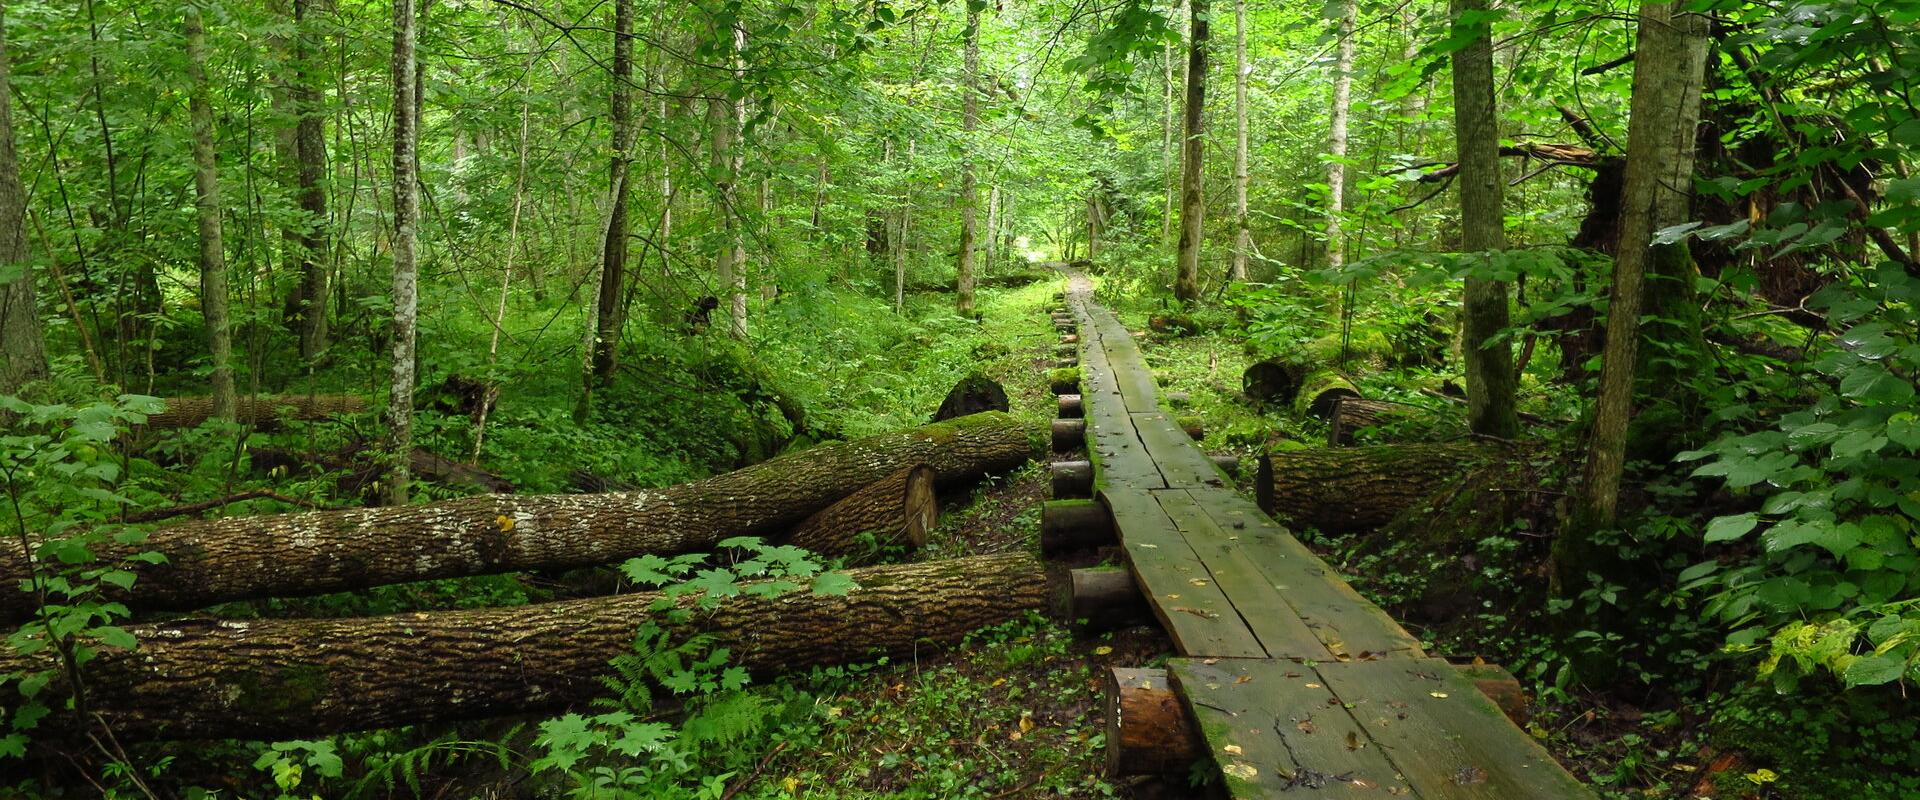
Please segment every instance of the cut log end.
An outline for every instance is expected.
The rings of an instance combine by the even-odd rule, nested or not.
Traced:
[[[1207,755],[1198,730],[1172,687],[1165,669],[1110,668],[1106,677],[1107,720],[1106,751],[1108,774],[1114,776],[1163,774],[1183,770]]]
[[[786,543],[827,555],[847,555],[858,561],[867,561],[889,547],[902,546],[917,549],[925,545],[938,516],[935,472],[925,465],[913,465],[856,492],[809,517],[790,532]]]

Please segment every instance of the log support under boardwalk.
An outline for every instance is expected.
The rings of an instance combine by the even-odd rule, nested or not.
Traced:
[[[1112,516],[1103,504],[1094,500],[1069,499],[1048,501],[1042,504],[1040,542],[1043,555],[1050,555],[1110,545],[1117,539]]]
[[[1081,450],[1085,443],[1086,424],[1084,419],[1055,419],[1051,425],[1051,441],[1054,452],[1063,453],[1073,452]]]
[[[1083,398],[1081,394],[1064,394],[1057,397],[1057,417],[1065,419],[1075,419],[1084,417]]]
[[[1085,460],[1055,461],[1050,465],[1051,491],[1053,499],[1085,499],[1091,497],[1093,474],[1091,463]]]
[[[1072,569],[1069,573],[1069,618],[1080,622],[1083,632],[1102,632],[1152,622],[1155,617],[1129,571],[1118,567]]]

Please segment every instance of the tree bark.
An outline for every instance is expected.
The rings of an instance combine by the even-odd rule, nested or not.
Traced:
[[[972,317],[975,312],[975,270],[977,185],[972,150],[978,121],[979,41],[980,13],[973,5],[969,3],[965,28],[962,130],[962,171],[959,202],[960,206],[961,224],[956,280],[956,312],[963,317]]]
[[[1205,198],[1204,193],[1205,98],[1210,30],[1208,0],[1189,0],[1190,28],[1185,99],[1183,110],[1180,228],[1174,293],[1177,299],[1190,303],[1199,300],[1199,263],[1204,231]]]
[[[915,550],[925,545],[930,531],[937,521],[938,507],[933,470],[925,465],[914,465],[901,470],[846,497],[807,518],[788,533],[786,543],[824,554],[853,556],[862,560],[878,554],[885,548],[899,545]]]
[[[1195,762],[1207,757],[1207,747],[1201,736],[1199,727],[1192,719],[1172,687],[1166,669],[1109,668],[1105,684],[1107,707],[1106,755],[1109,776],[1142,775],[1183,772]]]
[[[389,424],[388,451],[392,466],[387,485],[387,503],[398,507],[407,503],[409,471],[406,459],[412,450],[413,399],[416,363],[416,337],[418,298],[418,179],[416,154],[418,142],[418,106],[416,72],[417,5],[414,0],[392,0],[394,37],[392,58],[393,112],[393,264],[392,287],[393,319],[390,393],[387,414]]]
[[[138,545],[96,551],[107,562],[149,550],[167,555],[168,564],[131,566],[139,577],[132,594],[114,598],[145,609],[189,609],[226,601],[316,594],[428,579],[607,564],[639,555],[706,551],[730,536],[773,536],[842,498],[911,465],[927,464],[943,485],[955,485],[1018,467],[1034,454],[1028,430],[1008,415],[994,412],[845,443],[825,445],[703,480],[659,489],[603,495],[476,496],[427,505],[344,510],[198,521],[156,529]],[[0,594],[0,618],[19,619],[30,612],[30,598],[22,593]],[[30,572],[12,549],[0,557],[0,583],[10,585]]]
[[[38,315],[33,275],[27,260],[27,246],[25,230],[26,194],[20,178],[11,113],[10,62],[7,46],[4,5],[0,3],[0,395],[12,394],[25,384],[46,377],[48,372],[43,333]]]
[[[232,419],[260,428],[272,428],[284,420],[320,420],[342,415],[364,412],[369,406],[364,398],[350,395],[290,395],[286,396],[254,396],[242,398],[237,402]],[[146,428],[157,429],[194,427],[214,416],[214,398],[207,396],[164,398],[165,410],[149,416],[145,424]]]
[[[632,44],[633,13],[631,0],[615,0],[612,51],[610,106],[612,154],[609,165],[609,213],[608,230],[603,242],[595,326],[588,381],[604,383],[616,367],[625,314],[624,292],[629,240],[629,204],[628,175],[634,128],[630,87],[633,71]]]
[[[1431,414],[1425,409],[1418,406],[1390,401],[1364,399],[1355,397],[1344,397],[1332,404],[1332,410],[1328,417],[1328,448],[1353,444],[1355,432],[1361,429],[1418,419]]]
[[[1601,379],[1576,521],[1556,543],[1555,561],[1564,588],[1584,582],[1588,543],[1582,533],[1607,527],[1615,520],[1629,420],[1632,415],[1645,270],[1657,256],[1651,242],[1657,229],[1682,221],[1688,213],[1707,47],[1708,20],[1676,3],[1643,3],[1639,17],[1619,251],[1615,263]]]
[[[1248,200],[1249,164],[1248,84],[1251,68],[1247,55],[1247,27],[1246,0],[1235,0],[1236,48],[1235,92],[1236,142],[1234,173],[1235,215],[1235,242],[1232,258],[1230,276],[1232,280],[1244,281],[1248,278],[1247,262],[1252,246],[1249,225],[1249,204]]]
[[[1350,113],[1353,64],[1355,56],[1355,25],[1357,13],[1357,0],[1339,0],[1339,16],[1336,31],[1337,40],[1333,79],[1333,90],[1329,138],[1329,160],[1327,169],[1328,203],[1326,226],[1326,258],[1328,267],[1337,268],[1344,264],[1345,250],[1341,216],[1345,211],[1344,194],[1346,178],[1346,161],[1349,142],[1348,125]]]
[[[301,282],[294,306],[296,327],[302,359],[315,359],[326,348],[329,335],[327,248],[327,198],[324,182],[326,168],[325,117],[320,86],[317,27],[313,19],[315,12],[325,7],[326,0],[293,0],[293,78],[288,92],[296,119],[293,140],[295,195],[303,216],[292,242],[298,249],[297,259]]]
[[[774,597],[738,595],[677,625],[652,607],[662,596],[652,592],[526,606],[321,620],[190,620],[131,629],[141,644],[131,652],[104,647],[87,668],[87,695],[115,735],[124,739],[230,738],[276,740],[356,730],[577,708],[608,692],[601,679],[613,676],[610,660],[633,652],[636,629],[650,619],[673,631],[675,643],[702,633],[730,652],[728,663],[760,676],[824,665],[852,663],[959,643],[969,632],[1044,608],[1047,592],[1045,573],[1031,556],[1009,554],[847,571],[859,587],[840,597],[797,592]],[[9,652],[0,656],[0,669],[18,675],[50,668],[45,653],[22,657]]]
[[[1499,128],[1495,100],[1490,22],[1476,23],[1474,39],[1451,56],[1455,102],[1457,152],[1463,249],[1469,258],[1490,260],[1494,252],[1505,249],[1503,179],[1499,159]],[[1509,341],[1494,339],[1509,323],[1507,284],[1481,277],[1466,278],[1463,303],[1463,357],[1467,387],[1469,428],[1476,434],[1511,439],[1519,433],[1515,405],[1516,376]],[[1456,26],[1463,15],[1485,13],[1489,0],[1451,0]]]
[[[190,108],[192,150],[195,163],[195,190],[198,222],[201,302],[211,356],[212,416],[229,422],[236,419],[236,392],[231,362],[231,340],[227,270],[224,255],[217,158],[215,153],[210,84],[205,71],[207,56],[204,25],[197,0],[188,0],[183,9],[183,16],[190,87]]]
[[[1298,525],[1312,526],[1326,533],[1348,533],[1381,526],[1486,459],[1498,457],[1506,451],[1497,445],[1475,441],[1451,443],[1294,450],[1261,455],[1254,489],[1259,506],[1268,513]]]

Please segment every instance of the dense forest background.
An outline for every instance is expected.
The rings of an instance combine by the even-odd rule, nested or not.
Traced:
[[[887,796],[1150,796],[1156,789],[1104,774],[1089,674],[1110,659],[1164,653],[1150,633],[1075,639],[1067,623],[1035,617],[987,630],[939,662],[826,667],[750,686],[696,641],[669,645],[651,628],[588,716],[402,727],[283,742],[121,743],[85,700],[89,661],[141,645],[130,629],[162,617],[121,604],[156,559],[134,550],[156,523],[364,505],[418,504],[502,488],[538,495],[680,485],[813,447],[922,426],[956,382],[977,373],[1006,385],[1016,418],[1036,429],[1047,418],[1054,261],[1087,270],[1208,424],[1208,447],[1253,458],[1335,445],[1500,445],[1497,457],[1442,455],[1456,491],[1359,530],[1292,520],[1365,593],[1432,641],[1507,665],[1538,697],[1532,733],[1608,796],[1920,797],[1920,732],[1904,688],[1920,676],[1920,395],[1920,261],[1920,3],[1909,0],[1667,3],[1047,0],[955,3],[590,0],[6,0],[0,36],[0,471],[29,619],[8,637],[15,661],[58,655],[55,669],[9,674],[1,754],[18,791],[56,796]],[[509,606],[690,577],[690,563],[595,577],[491,575],[215,606],[209,615],[242,621]],[[1028,468],[948,504],[931,556],[1032,549],[1044,475]],[[1348,439],[1309,403],[1254,402],[1260,364],[1296,377],[1328,370],[1381,413]],[[736,576],[813,574],[843,561],[761,549]]]

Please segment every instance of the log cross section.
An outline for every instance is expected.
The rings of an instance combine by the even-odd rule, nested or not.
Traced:
[[[1160,405],[1156,382],[1134,337],[1110,311],[1093,302],[1091,281],[1069,270],[1066,303],[1080,330],[1081,405],[1094,494],[1108,509],[1135,583],[1182,657],[1171,663],[1174,686],[1234,797],[1274,797],[1304,787],[1340,796],[1400,796],[1422,798],[1590,798],[1595,797],[1443,661],[1428,657],[1415,637],[1352,588],[1286,530],[1233,490],[1230,481]]]

